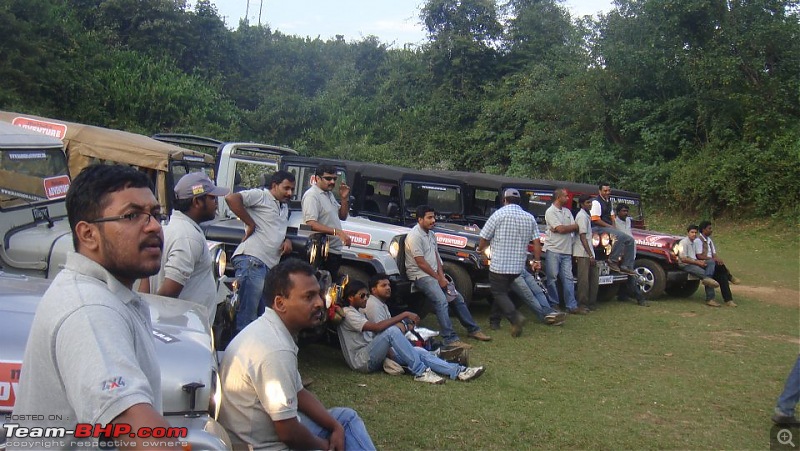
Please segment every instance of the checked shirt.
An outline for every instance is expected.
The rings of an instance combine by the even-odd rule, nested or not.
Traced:
[[[491,248],[491,254],[490,271],[499,274],[521,274],[525,268],[528,252],[528,244],[533,240],[539,238],[539,229],[533,216],[514,203],[501,208],[491,215],[486,224],[481,231],[480,236],[490,242]]]

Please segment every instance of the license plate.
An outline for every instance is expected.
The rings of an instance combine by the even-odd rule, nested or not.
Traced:
[[[601,285],[612,284],[614,280],[613,276],[609,275],[610,276],[600,276],[599,279],[599,284]]]

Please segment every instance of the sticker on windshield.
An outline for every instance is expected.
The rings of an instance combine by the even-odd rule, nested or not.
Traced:
[[[14,406],[20,378],[21,366],[21,362],[16,362],[0,361],[0,411],[6,410],[10,411]]]
[[[8,152],[7,155],[10,160],[47,160],[47,154],[43,152]]]
[[[12,120],[12,124],[19,127],[63,140],[67,131],[67,127],[65,124],[49,122],[31,118],[21,117],[17,117]]]
[[[430,190],[443,191],[447,191],[447,188],[445,187],[436,186],[426,185],[421,185],[421,188]]]
[[[461,248],[465,248],[468,243],[468,238],[459,236],[441,233],[435,233],[437,244],[447,246]]]
[[[362,233],[348,230],[344,230],[345,234],[349,236],[351,240],[351,244],[358,246],[366,247],[370,244],[371,240],[371,235],[366,233]]]
[[[65,198],[70,185],[70,178],[66,175],[62,175],[60,176],[52,177],[43,179],[43,183],[46,197],[51,200],[55,199]]]

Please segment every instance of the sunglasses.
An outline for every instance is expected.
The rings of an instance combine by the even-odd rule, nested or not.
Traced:
[[[360,293],[358,293],[357,296],[361,298],[362,299],[363,299],[367,298],[368,294],[364,292]]]
[[[321,178],[329,182],[334,182],[339,178],[336,176],[323,176]]]

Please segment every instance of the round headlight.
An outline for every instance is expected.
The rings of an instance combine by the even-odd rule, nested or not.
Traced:
[[[593,233],[592,236],[592,246],[595,247],[599,246],[600,242],[600,237],[598,233]]]
[[[214,260],[214,265],[216,269],[217,274],[220,278],[224,276],[227,268],[227,254],[221,246],[217,250]]]
[[[600,240],[603,247],[604,245],[604,247],[609,245],[611,241],[610,236],[608,233],[604,233],[600,236]]]
[[[398,242],[397,238],[393,239],[389,247],[388,251],[391,257],[396,259],[399,254],[400,248],[399,240]]]

